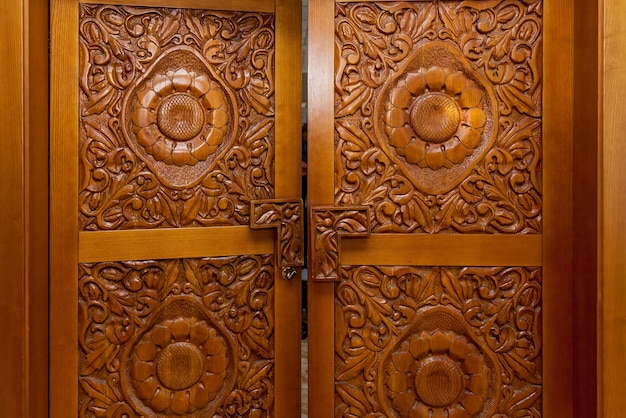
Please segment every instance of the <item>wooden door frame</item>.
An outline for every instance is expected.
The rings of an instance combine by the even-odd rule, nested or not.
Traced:
[[[598,411],[597,417],[618,417],[626,407],[626,398],[621,395],[623,385],[618,377],[626,368],[626,330],[623,324],[626,285],[622,279],[626,261],[623,256],[626,240],[623,208],[626,203],[626,145],[622,139],[626,124],[620,100],[626,92],[626,33],[621,27],[626,21],[626,8],[620,0],[600,0],[596,2],[560,0],[554,3],[560,13],[567,15],[575,4],[572,18],[562,33],[571,67],[564,75],[573,95],[573,110],[567,114],[564,123],[573,140],[573,165],[568,174],[577,186],[572,193],[573,208],[572,247],[566,253],[574,279],[573,296],[573,345],[572,373],[576,385],[572,388],[577,410]],[[44,0],[15,0],[6,5],[0,17],[0,55],[3,64],[0,68],[1,102],[0,125],[4,129],[3,151],[0,155],[0,218],[2,222],[0,238],[0,259],[4,268],[0,280],[0,307],[3,318],[1,335],[7,343],[0,345],[0,401],[6,416],[47,417],[48,380],[47,373],[48,296],[47,292],[48,234],[47,118],[48,112],[48,2]]]

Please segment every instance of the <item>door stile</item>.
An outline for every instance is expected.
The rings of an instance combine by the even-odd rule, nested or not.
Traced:
[[[334,80],[334,0],[310,0],[308,8],[308,61],[308,148],[309,162],[316,161],[308,166],[308,197],[309,207],[334,204],[334,107],[333,90]],[[309,417],[314,418],[325,418],[334,416],[334,369],[327,366],[334,364],[334,347],[332,343],[334,336],[334,283],[320,282],[308,280],[308,371],[308,392]],[[308,239],[314,236],[314,225],[310,216]],[[309,245],[309,261],[312,261],[313,245]]]
[[[67,158],[78,155],[78,44],[78,3],[72,0],[54,0],[51,4],[51,50],[50,67],[51,71],[50,126],[50,279],[50,418],[63,418],[76,416],[78,409],[78,386],[76,376],[78,361],[77,341],[78,327],[76,302],[78,295],[78,167],[77,158]],[[54,325],[64,323],[63,328]]]
[[[573,399],[574,371],[573,356],[574,345],[573,334],[573,250],[573,127],[574,53],[573,46],[574,2],[570,0],[544,1],[544,14],[545,24],[543,72],[544,76],[543,153],[544,204],[543,263],[544,276],[543,289],[543,360],[544,379],[543,386],[543,411],[545,417],[575,417]]]
[[[277,199],[292,199],[301,196],[301,178],[294,173],[300,173],[301,147],[301,61],[301,0],[275,0],[276,36],[275,78],[278,82],[276,89],[276,124],[275,177],[276,185],[275,194]],[[285,279],[276,259],[275,286],[275,379],[276,393],[275,414],[276,418],[287,418],[299,416],[301,408],[301,397],[300,384],[301,380],[300,335],[292,331],[302,322],[301,297],[301,268],[297,268],[296,278],[289,280]],[[279,258],[278,248],[274,251]]]

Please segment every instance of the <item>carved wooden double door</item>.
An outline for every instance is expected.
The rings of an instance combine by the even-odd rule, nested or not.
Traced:
[[[559,302],[566,308],[570,297],[557,295],[567,277],[558,258],[558,195],[568,179],[555,179],[558,159],[547,160],[567,148],[546,119],[550,100],[543,83],[557,65],[543,66],[544,13],[542,0],[371,2],[309,0],[309,214],[305,214],[300,195],[300,2],[293,0],[94,1],[56,0],[52,2],[51,147],[51,417],[295,417],[300,415],[300,267],[304,260],[304,239],[309,239],[309,415],[316,417],[479,417],[568,416],[567,346],[559,360],[557,347],[572,337],[568,328],[555,326],[568,313],[557,314]],[[308,232],[301,226],[309,215]]]

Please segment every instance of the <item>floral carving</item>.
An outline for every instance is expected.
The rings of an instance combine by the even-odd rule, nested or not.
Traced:
[[[272,417],[274,352],[273,343],[273,255],[196,259],[80,264],[79,295],[79,351],[80,417],[119,416],[137,417],[194,416],[233,416],[237,414],[262,417]]]
[[[301,199],[286,201],[278,200],[252,201],[252,210],[253,216],[251,222],[251,228],[255,229],[277,227],[277,247],[279,256],[278,261],[280,268],[290,266],[303,266],[304,260],[303,209],[303,204]]]
[[[213,327],[209,326],[206,321],[180,317],[173,320],[166,320],[156,325],[145,333],[131,354],[131,381],[137,396],[151,409],[158,413],[180,415],[192,413],[203,408],[216,397],[224,386],[227,369],[229,365],[228,347],[224,340]]]
[[[340,254],[340,240],[341,236],[361,237],[369,235],[370,231],[369,218],[369,209],[365,207],[344,207],[340,208],[330,207],[311,207],[312,240],[314,244],[312,263],[312,277],[316,280],[339,280],[341,265],[339,258]]]
[[[447,416],[471,417],[541,416],[541,269],[512,267],[476,268],[407,267],[344,267],[341,280],[336,287],[335,309],[338,315],[336,322],[336,416],[413,417]]]
[[[419,335],[413,335],[403,342],[399,350],[393,353],[389,366],[389,375],[385,382],[386,389],[385,393],[392,401],[394,409],[403,417],[429,418],[431,413],[435,416],[469,417],[478,415],[482,410],[488,397],[489,381],[489,370],[484,357],[466,337],[450,332],[435,331],[431,333],[423,332]]]
[[[214,153],[222,142],[227,130],[227,123],[230,117],[225,96],[221,88],[206,75],[201,75],[182,69],[175,71],[169,71],[165,74],[158,74],[137,94],[138,98],[132,114],[133,130],[136,134],[137,142],[158,161],[181,166],[186,164],[193,165]]]
[[[250,200],[273,198],[274,118],[274,14],[82,4],[80,8],[80,161],[80,208],[81,230],[93,230],[250,224]]]
[[[372,232],[473,233],[541,233],[541,69],[542,1],[471,1],[420,2],[337,3],[335,10],[335,42],[337,59],[335,69],[335,133],[336,155],[335,205],[369,205],[372,210]]]
[[[469,80],[459,71],[453,73],[438,67],[432,67],[425,71],[421,70],[407,75],[390,94],[389,111],[385,113],[383,121],[392,146],[410,163],[423,167],[429,167],[434,170],[463,162],[480,143],[486,119],[485,113],[480,107],[483,94],[481,90],[470,85]]]

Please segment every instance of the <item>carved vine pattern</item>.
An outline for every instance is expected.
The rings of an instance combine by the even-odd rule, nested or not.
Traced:
[[[251,228],[256,229],[278,227],[277,238],[277,247],[279,256],[278,265],[279,268],[290,266],[302,266],[304,262],[303,207],[303,203],[301,199],[286,201],[276,200],[252,201],[252,207],[253,217],[251,221]]]
[[[340,208],[330,207],[311,207],[312,226],[313,256],[312,260],[311,273],[314,280],[327,281],[340,280],[340,271],[342,267],[340,261],[340,236],[362,237],[370,234],[369,208],[365,207],[344,207]]]
[[[430,339],[431,352],[435,344],[439,346],[438,353],[462,361],[462,357],[468,357],[468,346],[476,353],[475,359],[487,358],[486,352],[496,359],[493,370],[500,372],[495,377],[501,383],[490,400],[483,398],[468,402],[466,408],[475,409],[467,415],[460,404],[449,405],[450,410],[458,407],[457,416],[485,416],[485,411],[479,413],[481,406],[487,405],[494,417],[500,418],[518,416],[541,417],[541,268],[496,267],[489,268],[365,267],[345,267],[343,279],[336,287],[336,413],[336,417],[387,417],[382,406],[385,398],[395,396],[393,416],[408,416],[410,404],[403,410],[397,380],[398,376],[388,370],[402,369],[402,363],[417,363],[406,351],[411,342],[410,353],[419,351],[411,344]],[[438,309],[454,311],[460,319],[460,326],[469,330],[468,338],[457,338],[457,346],[454,350],[449,330],[436,321],[434,328],[438,330],[417,335],[414,328],[420,326],[424,314]],[[424,407],[418,403],[414,412],[419,417],[429,417],[429,409],[436,413],[438,408]],[[485,380],[473,387],[474,392],[485,392]],[[385,367],[380,366],[385,355],[390,360]],[[415,400],[415,393],[408,397]],[[480,373],[485,376],[487,368]]]
[[[337,151],[341,157],[336,166],[335,204],[340,205],[370,205],[372,209],[372,232],[404,232],[541,233],[541,68],[542,0],[469,1],[350,3],[337,3],[335,18],[336,27],[335,134]],[[435,195],[426,193],[416,188],[395,163],[381,149],[374,127],[383,117],[374,113],[375,104],[387,81],[403,70],[413,50],[432,41],[443,41],[451,48],[456,48],[471,65],[472,69],[486,79],[494,90],[498,105],[497,138],[495,144],[462,182],[450,191]]]
[[[79,417],[113,417],[166,416],[152,411],[135,398],[145,389],[150,391],[143,398],[157,406],[159,393],[174,393],[170,406],[160,406],[160,411],[167,411],[167,415],[231,417],[238,416],[271,417],[273,412],[274,316],[273,255],[172,260],[117,262],[80,265],[79,294]],[[153,376],[143,382],[149,354],[163,345],[165,327],[186,350],[194,343],[209,355],[204,365],[217,374],[191,388],[191,401],[167,386],[176,376],[163,382]],[[159,307],[165,304],[171,308],[176,302],[191,306],[176,314]],[[231,351],[234,360],[226,360],[227,340],[235,342]],[[224,394],[224,380],[234,380],[232,389]],[[133,377],[132,384],[123,384],[125,372]],[[125,355],[129,357],[130,366],[124,362]],[[221,389],[222,397],[214,398]],[[136,393],[129,400],[128,393]]]
[[[81,114],[80,139],[80,202],[81,230],[87,230],[249,224],[249,200],[273,198],[274,96],[274,19],[272,14],[90,5],[80,5],[80,98]],[[171,187],[163,183],[151,168],[132,152],[123,133],[121,119],[124,96],[159,58],[182,47],[195,51],[209,63],[222,84],[230,90],[236,99],[234,112],[238,114],[237,135],[231,147],[223,152],[210,171],[186,186]]]

